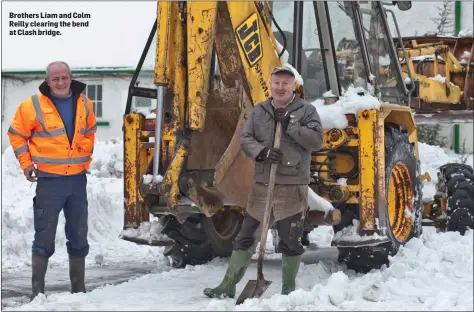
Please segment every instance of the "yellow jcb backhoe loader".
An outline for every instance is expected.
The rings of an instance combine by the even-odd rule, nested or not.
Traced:
[[[422,202],[420,164],[413,104],[420,98],[420,83],[415,83],[417,78],[412,66],[402,67],[402,59],[412,55],[400,36],[393,39],[387,21],[387,10],[380,1],[361,2],[353,1],[273,2],[204,2],[158,1],[157,17],[131,83],[124,118],[124,229],[137,228],[152,215],[159,217],[166,239],[149,241],[125,235],[121,238],[138,243],[165,246],[165,255],[170,256],[174,267],[204,263],[216,257],[230,255],[233,241],[240,228],[254,169],[252,160],[246,158],[238,143],[243,124],[253,106],[269,97],[269,74],[274,67],[285,63],[284,57],[301,76],[295,92],[309,101],[324,104],[317,109],[323,110],[346,98],[347,88],[358,87],[357,102],[376,97],[380,107],[344,112],[344,127],[325,127],[325,144],[321,150],[313,154],[310,189],[332,203],[343,215],[337,224],[331,224],[318,209],[309,209],[307,221],[315,225],[328,224],[333,226],[335,233],[332,244],[339,249],[339,260],[355,270],[366,271],[388,263],[388,256],[396,253],[400,245],[421,234],[423,213],[436,205],[428,205],[425,211]],[[439,203],[448,215],[450,229],[464,229],[464,225],[472,226],[472,185],[465,179],[462,184],[465,191],[450,210],[446,198]],[[450,165],[444,172],[447,177],[456,171],[466,177],[472,175],[472,168]],[[148,115],[136,109],[148,99],[153,102],[153,114]],[[394,2],[402,9],[408,9],[411,2]]]

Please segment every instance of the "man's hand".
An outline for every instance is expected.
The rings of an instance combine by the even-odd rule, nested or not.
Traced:
[[[275,110],[275,119],[276,121],[280,121],[282,125],[282,128],[286,130],[288,126],[290,119],[288,112],[286,112],[284,108],[279,108]]]
[[[24,169],[24,174],[27,180],[31,182],[33,182],[37,181],[36,176],[37,178],[37,169],[33,166],[35,165],[31,165]],[[34,176],[33,174],[34,172]]]
[[[259,154],[257,157],[257,160],[273,163],[275,164],[280,162],[282,155],[283,155],[280,149],[276,148],[264,148]]]

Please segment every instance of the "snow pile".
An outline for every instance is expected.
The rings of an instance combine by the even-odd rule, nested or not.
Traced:
[[[381,104],[377,98],[369,94],[366,90],[361,87],[354,87],[350,86],[347,90],[339,99],[336,103],[328,105],[324,105],[324,100],[318,99],[311,103],[316,107],[316,108],[321,120],[324,129],[330,129],[335,128],[342,129],[348,127],[348,122],[345,114],[355,114],[359,111],[374,109],[379,109]]]
[[[153,180],[153,182],[158,183],[162,182],[163,178],[161,175],[157,175],[155,178],[152,174],[146,174],[148,175],[143,175],[143,183],[146,184],[150,184]]]
[[[144,108],[138,108],[136,107],[132,109],[132,113],[138,113],[143,115],[144,117],[145,115],[145,119],[156,119],[156,112],[155,114],[156,108],[150,108],[152,107]]]
[[[320,247],[330,247],[334,236],[334,230],[332,226],[319,226],[315,228],[309,233],[309,239],[311,243],[315,243]]]
[[[416,62],[427,61],[433,61],[434,59],[434,55],[432,54],[428,54],[424,55],[416,56],[411,57],[412,61]],[[439,54],[437,58],[438,60],[443,62],[444,60]],[[399,59],[401,64],[407,63],[405,59]]]
[[[113,177],[119,178],[123,177],[123,141],[117,138],[113,138],[108,141],[97,141],[94,147],[93,160],[89,169],[90,173],[92,176],[108,178]]]
[[[155,247],[139,245],[122,240],[119,236],[123,228],[124,212],[122,168],[123,168],[122,149],[122,142],[112,140],[105,142],[96,141],[93,160],[91,166],[91,174],[88,175],[89,231],[88,237],[90,246],[90,253],[86,260],[87,266],[96,265],[94,260],[96,256],[103,257],[104,264],[134,261],[155,262],[163,258],[162,247]],[[35,194],[36,184],[26,181],[10,146],[2,157],[2,270],[22,270],[31,265],[31,247],[34,235],[32,199]],[[50,259],[50,266],[64,267],[68,265],[66,243],[64,232],[65,221],[63,212],[61,211],[57,228],[55,253]]]
[[[337,310],[387,311],[391,310],[422,311],[473,311],[473,232],[469,230],[464,237],[455,232],[439,234],[429,228],[419,239],[412,239],[406,246],[401,247],[397,255],[390,259],[391,265],[367,274],[358,274],[337,263],[334,259],[326,259],[310,264],[301,264],[296,281],[296,291],[286,296],[280,295],[281,285],[281,261],[267,260],[264,265],[265,279],[273,281],[261,298],[248,300],[239,306],[235,306],[236,298],[220,300],[206,298],[201,291],[206,287],[215,287],[221,282],[227,268],[227,260],[216,259],[205,265],[189,266],[182,270],[165,270],[143,276],[115,286],[105,285],[85,294],[71,294],[67,292],[52,294],[46,298],[42,296],[29,303],[7,310],[82,310],[107,311],[132,309],[146,311],[155,309],[174,311],[227,311],[231,310],[274,311],[314,311]],[[252,262],[243,278],[237,286],[236,295],[240,294],[249,279],[255,279],[257,266],[256,262]]]
[[[310,210],[316,210],[324,212],[326,217],[327,213],[334,209],[333,205],[328,201],[324,198],[315,193],[309,186],[308,188],[308,205],[310,208]]]
[[[347,186],[347,178],[340,178],[337,180],[337,184],[341,186]]]
[[[228,302],[219,304],[215,299],[210,303],[207,310],[272,310],[306,310],[310,311],[333,310],[463,310],[473,310],[473,280],[472,276],[473,260],[472,230],[465,236],[461,236],[457,233],[436,234],[432,232],[424,235],[421,239],[413,239],[406,246],[401,248],[398,254],[391,259],[391,266],[365,275],[356,275],[349,271],[340,271],[324,274],[329,276],[322,280],[313,274],[319,271],[321,264],[311,265],[303,268],[299,274],[300,281],[302,278],[301,274],[311,274],[315,281],[312,287],[295,291],[286,297],[275,293],[271,298],[246,300],[240,307],[234,308]],[[301,288],[301,282],[297,282]]]
[[[151,222],[143,222],[137,229],[131,228],[122,231],[121,236],[132,237],[146,240],[150,243],[155,240],[169,240],[167,235],[161,233],[164,227],[156,220]]]
[[[469,29],[463,29],[458,33],[458,37],[473,37],[473,31]]]
[[[445,77],[440,75],[439,73],[437,76],[433,77],[432,77],[427,78],[433,80],[443,83],[445,83],[446,79]]]
[[[352,225],[346,227],[334,235],[334,241],[344,240],[345,241],[358,241],[356,242],[367,240],[381,240],[388,239],[388,237],[387,236],[383,236],[376,233],[370,236],[362,236],[358,234],[358,231],[360,227],[360,221],[355,219],[352,220]]]
[[[442,76],[439,74],[434,77],[429,77],[428,79],[432,80],[445,84],[446,82],[446,77]],[[451,86],[453,86],[455,85],[451,82],[449,82]]]
[[[460,64],[463,65],[467,65],[471,56],[471,53],[468,51],[464,51],[462,56],[461,57]]]
[[[463,155],[455,154],[453,151],[419,142],[418,146],[421,163],[421,172],[422,176],[426,172],[430,174],[431,181],[424,181],[422,191],[424,201],[432,201],[436,192],[435,186],[438,180],[437,175],[440,166],[447,163],[461,163],[463,157],[466,157],[466,164],[474,167],[474,162],[473,155]]]

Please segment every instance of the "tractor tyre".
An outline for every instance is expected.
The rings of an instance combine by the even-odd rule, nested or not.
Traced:
[[[243,220],[242,214],[236,210],[225,210],[209,218],[202,214],[196,214],[189,217],[182,223],[178,222],[177,218],[171,215],[167,215],[160,218],[163,228],[162,233],[174,240],[175,244],[165,248],[164,255],[171,258],[171,265],[175,268],[183,268],[187,265],[198,265],[206,263],[217,257],[226,257],[230,256],[232,252],[233,242],[239,231]]]
[[[385,185],[386,197],[385,208],[386,214],[385,223],[387,227],[386,233],[391,242],[372,246],[343,248],[339,247],[339,262],[346,264],[347,268],[357,272],[366,273],[373,269],[379,269],[384,265],[389,266],[389,256],[393,256],[398,252],[399,247],[414,237],[419,237],[422,233],[422,208],[423,210],[420,176],[420,163],[416,160],[414,145],[409,142],[407,133],[403,132],[394,126],[385,125]]]
[[[463,236],[468,228],[473,229],[474,227],[474,181],[473,168],[467,165],[455,163],[450,163],[442,166],[438,174],[438,182],[436,187],[438,192],[442,193],[447,200],[446,205],[446,225],[444,229],[446,231],[457,231]]]

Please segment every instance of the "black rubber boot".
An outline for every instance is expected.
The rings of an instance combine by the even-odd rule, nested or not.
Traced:
[[[237,250],[232,253],[228,268],[221,284],[215,288],[207,288],[203,291],[206,296],[210,298],[234,298],[236,290],[236,285],[243,277],[250,262],[252,254],[247,251]]]
[[[79,257],[69,256],[69,270],[71,285],[71,293],[77,293],[81,292],[86,293],[85,284],[85,257]]]
[[[45,275],[47,270],[48,262],[48,258],[41,256],[33,252],[32,255],[32,294],[29,300],[32,300],[40,293],[44,294],[45,284]]]

